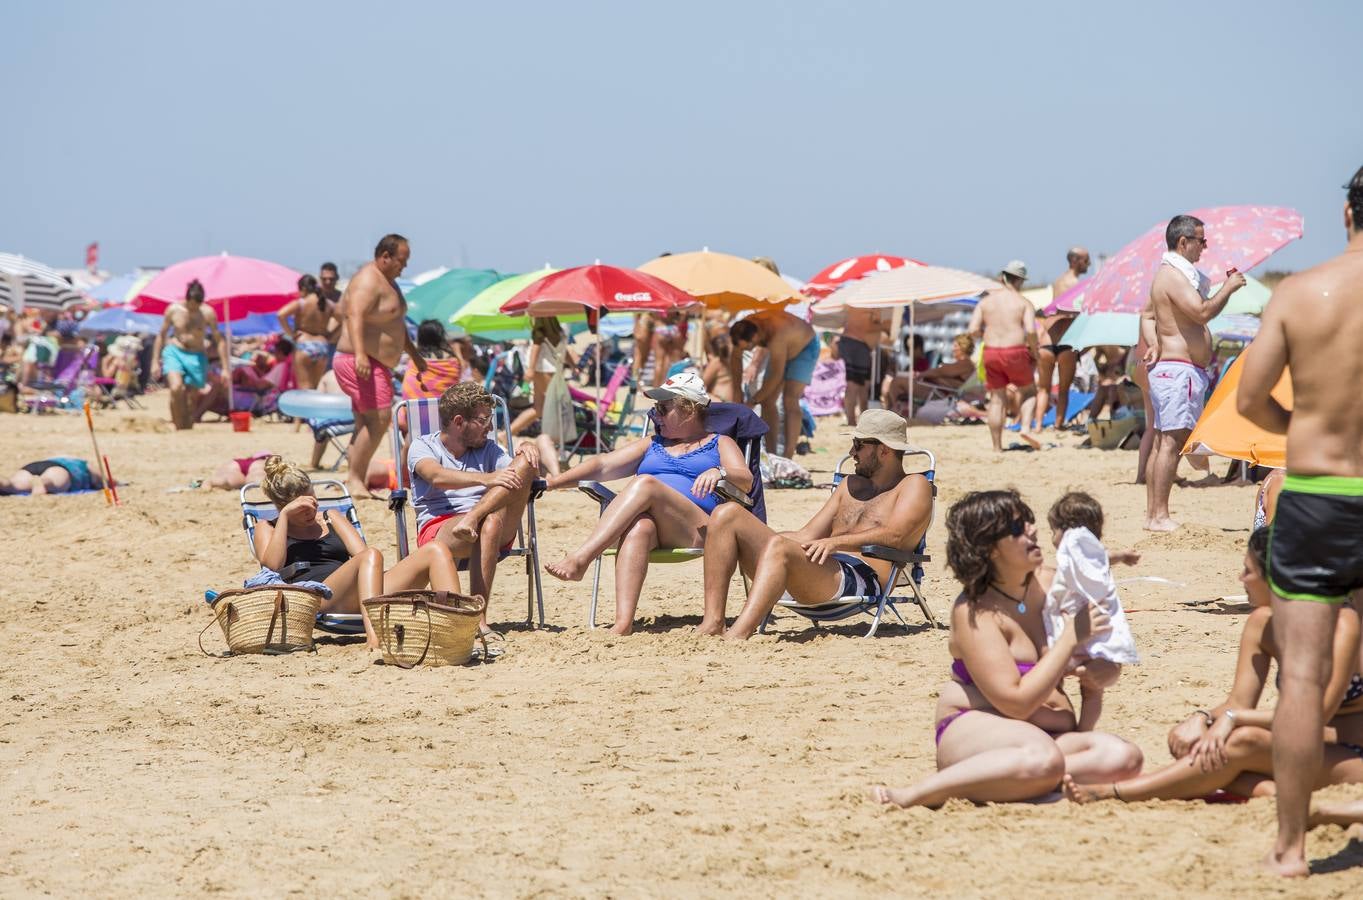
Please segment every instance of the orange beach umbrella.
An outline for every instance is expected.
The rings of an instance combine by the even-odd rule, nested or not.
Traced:
[[[707,308],[731,311],[780,307],[806,299],[780,276],[751,260],[707,250],[677,254],[656,258],[640,266],[638,270],[668,282],[700,300]]]
[[[1284,468],[1286,464],[1286,435],[1268,433],[1243,417],[1237,411],[1237,393],[1245,356],[1242,352],[1227,370],[1208,401],[1201,417],[1189,437],[1182,451],[1183,455],[1215,455],[1275,468]],[[1294,400],[1289,373],[1285,371],[1271,393],[1278,402],[1290,409]]]

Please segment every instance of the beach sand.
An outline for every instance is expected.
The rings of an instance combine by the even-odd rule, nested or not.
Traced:
[[[874,640],[860,640],[868,620],[817,630],[783,615],[773,633],[737,647],[690,633],[700,614],[700,564],[655,568],[644,587],[639,634],[621,639],[582,627],[591,586],[544,579],[549,630],[524,629],[525,570],[513,561],[501,567],[491,618],[509,625],[506,655],[492,665],[408,671],[372,664],[362,646],[321,640],[316,654],[222,659],[201,656],[194,638],[211,619],[202,590],[231,588],[253,571],[232,493],[172,492],[228,457],[271,448],[305,461],[311,436],[288,425],[256,422],[248,435],[214,423],[174,435],[159,393],[146,412],[97,412],[100,443],[122,480],[122,508],[107,508],[101,495],[0,499],[0,772],[0,895],[283,894],[302,892],[393,895],[944,895],[1028,897],[1080,892],[1142,896],[1356,896],[1363,879],[1363,847],[1332,826],[1312,833],[1308,846],[1316,876],[1290,885],[1257,873],[1275,827],[1271,800],[1226,807],[1189,803],[973,806],[957,801],[940,811],[883,809],[866,798],[873,783],[907,784],[933,770],[933,701],[949,665],[945,631],[929,631],[909,606],[910,632],[887,626]],[[1243,612],[1184,603],[1234,593],[1253,508],[1253,488],[1176,489],[1172,507],[1186,527],[1171,536],[1140,531],[1145,489],[1132,484],[1135,453],[1078,450],[1076,437],[1047,452],[990,454],[984,427],[914,428],[911,438],[938,453],[940,495],[925,589],[942,619],[958,589],[944,566],[944,510],[967,490],[1017,485],[1039,515],[1067,488],[1086,488],[1105,504],[1109,547],[1137,547],[1145,558],[1117,577],[1158,576],[1181,584],[1131,583],[1122,593],[1144,659],[1108,694],[1102,728],[1138,741],[1151,767],[1166,764],[1165,731],[1195,708],[1220,703],[1230,684]],[[7,471],[48,455],[90,456],[80,416],[4,416],[0,453]],[[551,562],[583,537],[597,510],[585,495],[565,491],[538,505],[543,560]],[[800,526],[827,496],[818,489],[768,493],[773,525]],[[847,443],[836,420],[823,420],[809,465],[823,484]],[[396,561],[392,516],[383,502],[364,502],[360,511],[370,542]],[[1323,792],[1336,799],[1363,795],[1356,786]],[[609,569],[603,579],[604,615],[611,609]],[[223,648],[215,625],[204,644]]]

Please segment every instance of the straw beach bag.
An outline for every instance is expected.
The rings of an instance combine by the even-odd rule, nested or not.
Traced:
[[[479,621],[487,603],[482,596],[471,597],[446,591],[408,590],[366,599],[363,604],[378,637],[385,662],[404,668],[412,668],[418,665],[463,665],[471,658]],[[484,659],[488,653],[484,640]]]
[[[214,620],[222,629],[231,654],[276,654],[313,649],[313,629],[322,596],[315,591],[284,585],[273,585],[259,588],[228,590],[220,594],[213,604]],[[213,625],[211,621],[199,635],[199,647],[206,655],[202,642],[203,632]]]

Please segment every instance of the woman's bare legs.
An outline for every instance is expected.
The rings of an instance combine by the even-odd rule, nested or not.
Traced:
[[[650,475],[637,475],[628,487],[607,506],[592,533],[580,547],[557,563],[545,567],[548,572],[558,578],[568,581],[580,581],[589,565],[608,547],[618,542],[633,522],[641,516],[648,515],[656,524],[658,547],[697,547],[703,544],[703,530],[708,520],[707,515],[686,497]]]
[[[333,591],[330,600],[323,600],[319,611],[326,613],[361,613],[368,648],[377,648],[379,644],[363,606],[363,601],[383,593],[383,556],[377,549],[368,548],[354,556],[329,576],[324,583]]]
[[[628,526],[619,543],[615,567],[615,619],[610,633],[626,636],[632,632],[633,622],[642,588],[647,573],[649,552],[658,546],[658,529],[653,519],[645,515],[637,518]]]
[[[1025,800],[1041,796],[1057,788],[1065,772],[1065,757],[1056,743],[1042,730],[1025,722],[1004,718],[988,712],[971,710],[952,722],[942,736],[938,749],[938,772],[909,788],[875,787],[873,797],[880,802],[904,807],[919,806],[938,807],[950,798],[962,798],[978,802],[1004,802]]]
[[[553,373],[546,373],[534,372],[532,376],[532,406],[525,409],[511,422],[510,429],[512,436],[518,436],[542,416],[547,386],[553,377]]]
[[[429,584],[434,591],[460,592],[460,584],[457,567],[449,549],[443,542],[431,541],[411,554],[383,574],[383,593],[392,593],[397,591],[419,589]]]
[[[1110,783],[1136,777],[1141,771],[1143,764],[1143,753],[1136,745],[1110,734],[1088,731],[1076,731],[1055,736],[1055,742],[1065,756],[1066,774],[1078,784],[1098,782]]]
[[[1081,803],[1113,798],[1125,801],[1196,799],[1229,786],[1245,773],[1272,775],[1272,735],[1267,728],[1241,727],[1232,732],[1225,746],[1229,761],[1219,769],[1204,771],[1190,758],[1181,759],[1156,772],[1110,783],[1084,785],[1067,775],[1064,789],[1069,799]],[[1322,769],[1316,786],[1363,781],[1363,759],[1343,747],[1327,743]]]
[[[560,450],[548,435],[542,433],[535,438],[535,444],[540,453],[541,467],[543,473],[549,476],[557,476],[561,473]]]

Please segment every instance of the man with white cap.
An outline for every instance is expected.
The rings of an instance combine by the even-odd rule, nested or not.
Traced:
[[[932,508],[932,486],[922,474],[905,475],[902,456],[909,448],[906,420],[889,410],[873,409],[864,411],[851,435],[855,473],[844,478],[815,516],[799,531],[777,533],[738,504],[722,504],[712,513],[704,544],[704,615],[698,631],[740,641],[751,636],[783,596],[803,605],[819,605],[844,596],[876,595],[889,571],[890,563],[860,556],[863,545],[878,544],[910,552],[920,542],[928,526]],[[731,626],[724,630],[728,589],[736,566],[752,581],[747,603]]]
[[[995,451],[1002,451],[1002,430],[1004,422],[1006,397],[1009,387],[1016,387],[1021,398],[1019,414],[1020,437],[1034,449],[1039,449],[1040,443],[1030,434],[1036,391],[1035,364],[1039,355],[1034,306],[1019,292],[1027,277],[1027,267],[1021,260],[1012,260],[1000,272],[1000,288],[986,292],[975,306],[968,333],[984,342],[983,358],[986,390],[988,395],[987,422]]]

